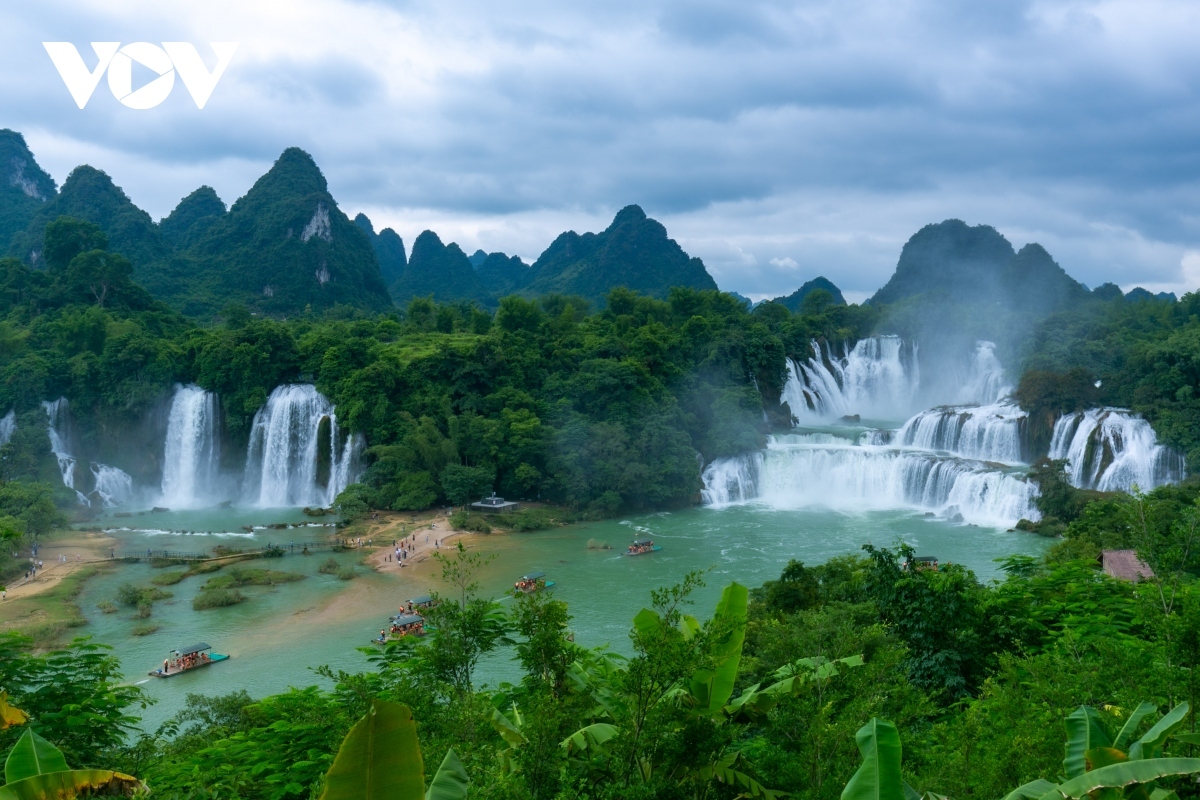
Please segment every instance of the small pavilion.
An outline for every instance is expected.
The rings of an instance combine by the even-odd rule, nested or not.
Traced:
[[[497,495],[493,492],[491,496],[474,503],[470,506],[472,510],[484,513],[503,513],[517,510],[519,507],[519,503],[511,501],[507,501]]]

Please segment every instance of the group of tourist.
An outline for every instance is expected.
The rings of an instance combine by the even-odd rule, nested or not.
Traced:
[[[162,672],[166,673],[182,671],[189,669],[203,663],[207,663],[210,659],[207,653],[192,653],[172,659],[164,659]]]

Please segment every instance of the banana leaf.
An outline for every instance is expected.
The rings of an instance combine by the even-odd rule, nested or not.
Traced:
[[[98,794],[131,796],[142,788],[141,782],[132,776],[109,770],[64,770],[34,775],[15,782],[11,782],[0,788],[0,800],[70,800],[86,793],[88,797]]]
[[[619,727],[606,723],[594,723],[578,730],[562,741],[560,745],[569,756],[572,752],[581,752],[591,749],[595,749],[601,746],[619,733]]]
[[[1183,702],[1167,713],[1136,742],[1130,747],[1129,754],[1131,760],[1160,757],[1166,740],[1183,725],[1190,708],[1189,703]]]
[[[21,725],[28,721],[28,715],[19,709],[8,704],[8,698],[7,691],[0,690],[0,730],[4,730],[15,726]]]
[[[343,741],[327,774],[321,800],[425,800],[423,764],[413,718],[409,707],[375,699],[369,712],[352,728]]]
[[[1049,792],[1056,789],[1056,785],[1044,779],[1037,779],[1021,786],[1009,793],[1003,800],[1039,800]]]
[[[1065,721],[1067,732],[1066,754],[1064,760],[1064,772],[1069,780],[1084,774],[1087,770],[1086,752],[1095,748],[1111,746],[1111,741],[1104,727],[1098,712],[1090,706],[1081,706],[1069,715]]]
[[[522,745],[526,740],[520,729],[522,722],[518,709],[514,707],[512,711],[514,719],[510,719],[498,709],[492,709],[491,722],[494,728],[506,742],[514,746]]]
[[[1145,717],[1156,711],[1156,706],[1147,702],[1142,702],[1131,714],[1113,741],[1113,747],[1122,750],[1127,750],[1139,725]]]
[[[1096,769],[1060,784],[1042,796],[1042,800],[1058,800],[1062,797],[1081,798],[1097,790],[1148,783],[1164,777],[1187,775],[1200,773],[1200,759],[1190,758],[1151,758],[1139,760],[1132,760]]]
[[[465,769],[452,748],[448,752],[430,784],[425,800],[465,800],[468,795],[470,781]]]
[[[1086,752],[1085,757],[1089,771],[1108,766],[1113,764],[1125,762],[1129,760],[1127,754],[1120,750],[1112,747],[1098,747]]]
[[[728,703],[733,691],[742,654],[745,632],[745,625],[748,601],[748,590],[739,584],[731,582],[724,590],[716,608],[715,618],[723,618],[732,620],[734,627],[722,641],[715,647],[713,655],[716,665],[713,669],[697,670],[690,680],[689,691],[696,704],[696,709],[700,714],[715,715]]]
[[[740,752],[734,750],[717,761],[695,771],[693,778],[704,783],[715,780],[728,786],[743,789],[738,798],[762,798],[766,800],[775,800],[785,794],[766,788],[749,775],[733,768],[740,758]]]
[[[642,636],[650,636],[655,634],[661,629],[662,621],[657,613],[647,608],[642,608],[634,618],[633,623],[635,631]]]
[[[863,762],[847,784],[841,795],[841,800],[905,800],[904,782],[901,776],[902,750],[898,732],[894,724],[877,718],[873,718],[856,733],[856,741],[863,758]]]
[[[26,730],[11,750],[5,763],[5,784],[11,784],[40,774],[70,771],[65,758],[58,748],[32,730]]]

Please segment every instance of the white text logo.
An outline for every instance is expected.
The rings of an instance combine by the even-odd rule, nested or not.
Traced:
[[[123,46],[118,42],[92,42],[91,46],[98,60],[94,69],[89,69],[74,44],[67,42],[43,42],[44,46],[78,107],[84,109],[107,69],[109,88],[118,101],[132,109],[150,109],[162,103],[172,91],[177,72],[199,109],[203,109],[237,48],[239,43],[213,42],[211,46],[217,57],[216,67],[209,73],[193,44],[182,42],[164,42],[161,47],[147,42],[136,42]],[[135,90],[133,86],[133,66],[134,62],[158,75]]]

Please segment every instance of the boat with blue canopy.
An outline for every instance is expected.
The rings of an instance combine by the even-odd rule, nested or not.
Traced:
[[[526,594],[530,594],[548,588],[555,586],[555,582],[546,580],[546,574],[542,571],[535,571],[524,575],[518,579],[514,585],[514,591]]]
[[[647,538],[640,538],[632,541],[624,555],[634,556],[659,551],[663,548],[656,546],[652,540]]]
[[[210,645],[202,642],[174,650],[172,656],[165,659],[161,668],[149,672],[149,676],[164,678],[173,677],[188,671],[230,659],[230,655],[217,653],[209,653]]]

